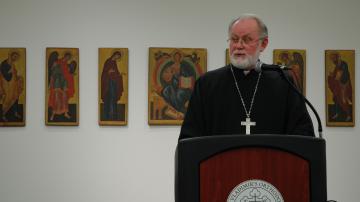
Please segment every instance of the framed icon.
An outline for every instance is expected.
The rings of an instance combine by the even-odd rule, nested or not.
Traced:
[[[46,102],[45,113],[46,125],[57,126],[77,126],[79,123],[79,48],[47,48],[46,51],[46,97],[45,104]]]
[[[128,48],[99,48],[99,106],[99,125],[127,125],[128,97]]]
[[[327,126],[349,126],[351,127],[355,125],[355,50],[325,50],[325,69],[326,91],[326,120]]]
[[[26,102],[26,48],[0,48],[0,126],[25,126]]]
[[[295,85],[304,96],[306,93],[306,50],[292,49],[274,49],[273,52],[273,62],[274,64],[283,65],[288,67],[292,69],[289,72],[293,79]]]

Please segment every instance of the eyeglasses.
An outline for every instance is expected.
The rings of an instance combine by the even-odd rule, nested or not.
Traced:
[[[227,40],[229,42],[233,44],[236,44],[240,42],[241,45],[249,46],[254,44],[260,40],[262,40],[262,38],[254,39],[248,36],[245,36],[241,38],[236,37],[232,37]]]

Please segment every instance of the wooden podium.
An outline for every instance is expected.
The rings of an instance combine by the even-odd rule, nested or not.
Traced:
[[[198,202],[255,201],[259,202],[266,201],[281,201],[280,197],[284,202],[327,202],[326,181],[326,163],[325,140],[311,137],[288,135],[222,135],[185,139],[179,141],[176,152],[175,167],[175,202]]]

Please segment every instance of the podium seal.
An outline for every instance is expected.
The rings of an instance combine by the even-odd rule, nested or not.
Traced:
[[[262,180],[258,180],[254,179],[255,180],[251,180],[245,181],[235,187],[230,193],[227,199],[227,202],[261,202],[284,202],[284,201],[280,192],[271,184],[267,182]]]

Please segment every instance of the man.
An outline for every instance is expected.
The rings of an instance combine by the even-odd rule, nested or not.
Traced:
[[[348,68],[348,64],[342,60],[340,54],[335,52],[330,55],[330,59],[333,63],[335,67],[328,77],[328,81],[329,87],[333,95],[333,99],[335,107],[334,108],[334,113],[331,118],[335,120],[339,118],[340,114],[344,114],[344,118],[339,121],[351,121],[352,105],[352,87],[350,78],[350,74]]]
[[[259,58],[260,53],[264,51],[268,44],[268,34],[266,25],[256,16],[248,14],[240,17],[232,22],[229,27],[229,50],[231,64],[227,66],[206,73],[197,80],[194,89],[182,127],[179,139],[201,136],[236,134],[290,134],[314,136],[314,132],[312,123],[303,99],[295,93],[278,72],[267,71],[265,72],[258,72],[254,71],[255,65]]]

